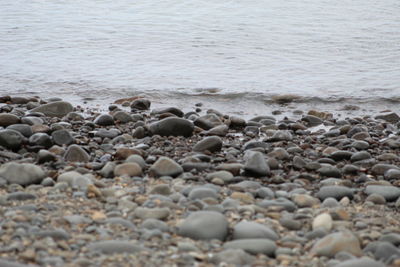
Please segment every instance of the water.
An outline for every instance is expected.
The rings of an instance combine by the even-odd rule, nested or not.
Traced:
[[[204,101],[213,100],[245,108],[255,101],[267,102],[273,96],[279,94],[293,94],[310,99],[325,101],[352,101],[358,103],[373,103],[377,101],[400,100],[400,0],[344,0],[340,1],[324,0],[244,0],[240,1],[194,0],[188,1],[166,0],[157,1],[145,0],[119,0],[115,1],[93,0],[1,0],[0,8],[0,94],[39,95],[45,97],[50,95],[73,99],[85,99],[106,100],[141,94],[146,94],[156,102],[165,102],[166,98],[174,99],[179,104],[202,96]]]

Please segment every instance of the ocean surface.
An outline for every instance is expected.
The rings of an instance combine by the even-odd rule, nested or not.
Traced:
[[[157,103],[172,101],[176,104],[183,105],[192,101],[214,101],[239,109],[260,109],[276,95],[291,94],[299,97],[298,102],[339,103],[346,102],[373,106],[400,103],[400,0],[343,0],[339,1],[325,0],[192,0],[188,1],[166,0],[29,0],[0,0],[0,94],[55,96],[78,101],[110,101],[119,98],[144,94]]]

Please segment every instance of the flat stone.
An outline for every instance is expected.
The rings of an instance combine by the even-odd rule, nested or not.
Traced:
[[[298,207],[303,208],[308,207],[312,207],[320,203],[321,202],[317,199],[307,194],[295,194],[292,198],[293,201]]]
[[[269,239],[275,241],[279,239],[279,237],[276,233],[276,232],[266,225],[254,222],[253,222],[242,221],[235,225],[235,226],[233,230],[233,238],[234,240],[239,239],[247,239],[264,238]]]
[[[38,265],[24,264],[16,262],[10,261],[4,259],[0,259],[0,266],[3,267],[38,267]]]
[[[64,129],[54,131],[51,135],[52,139],[54,143],[61,146],[64,145],[69,145],[73,143],[74,141],[74,139],[69,131]]]
[[[245,173],[250,176],[257,176],[255,177],[268,176],[270,173],[270,169],[264,156],[261,152],[255,151],[250,151],[246,153],[246,161],[244,167]]]
[[[173,160],[167,157],[160,157],[150,168],[150,170],[149,170],[151,174],[158,177],[163,176],[170,176],[175,177],[183,173],[183,168],[177,163]]]
[[[92,243],[88,245],[88,250],[92,251],[93,252],[97,252],[102,254],[106,254],[127,253],[137,253],[143,249],[141,246],[134,242],[129,241],[117,240],[107,240],[105,241],[100,241]]]
[[[200,141],[193,147],[193,151],[199,152],[203,152],[208,151],[214,153],[212,152],[217,152],[221,150],[223,142],[222,141],[220,137],[216,136],[209,136],[211,137],[207,137]]]
[[[34,133],[29,139],[29,143],[34,146],[38,146],[46,148],[50,148],[53,144],[53,143],[50,136],[48,134],[44,133]]]
[[[126,228],[127,229],[131,230],[135,230],[136,228],[136,227],[133,223],[128,220],[118,217],[111,217],[113,218],[108,218],[103,221],[104,224],[113,225],[120,225]]]
[[[324,121],[319,118],[315,116],[311,115],[307,115],[303,117],[302,120],[306,122],[308,126],[308,127],[312,127],[317,126],[323,123],[323,122]]]
[[[127,112],[123,111],[119,111],[115,113],[114,112],[113,117],[114,121],[118,121],[120,123],[125,123],[132,122],[133,120],[133,119]]]
[[[336,265],[333,267],[385,267],[386,265],[381,262],[376,261],[368,258],[362,258],[358,259],[353,259],[347,260]]]
[[[227,242],[222,246],[226,249],[230,248],[233,249],[241,249],[251,254],[264,254],[268,256],[274,257],[275,256],[275,252],[277,248],[275,242],[269,239],[238,239],[240,240],[229,241],[231,242]]]
[[[80,190],[86,190],[89,185],[93,184],[93,182],[87,177],[75,171],[70,171],[59,175],[57,179],[57,182],[64,182],[66,183],[73,188],[76,188]]]
[[[5,113],[0,113],[0,126],[5,127],[9,126],[10,125],[16,124],[20,122],[20,118],[17,116],[13,114]]]
[[[366,151],[359,151],[361,152],[357,152],[352,155],[350,159],[353,162],[364,160],[372,158],[371,154]]]
[[[264,208],[273,207],[280,207],[287,211],[292,212],[296,210],[297,208],[295,204],[291,201],[285,198],[276,198],[278,199],[270,200],[262,200],[261,202],[257,203],[257,205]]]
[[[12,201],[18,201],[33,200],[37,198],[37,196],[31,193],[25,192],[12,192],[14,193],[9,193],[7,196],[7,200]]]
[[[395,180],[400,179],[400,170],[398,169],[390,169],[384,173],[384,175],[385,179],[390,180]]]
[[[90,158],[89,154],[82,148],[78,145],[70,145],[65,153],[64,158],[66,161],[77,162],[89,162]]]
[[[206,178],[210,181],[214,179],[214,178],[218,178],[224,181],[225,182],[230,182],[233,178],[234,177],[231,172],[225,171],[216,171],[218,172],[214,172],[207,174]]]
[[[62,117],[73,111],[73,107],[70,103],[63,101],[55,101],[57,102],[53,102],[46,104],[40,106],[31,110],[31,112],[39,112],[44,114],[49,117]]]
[[[371,172],[376,175],[384,175],[385,172],[391,169],[395,169],[400,170],[400,168],[395,165],[389,164],[377,163],[379,164],[376,164],[372,167]]]
[[[322,165],[321,168],[318,169],[319,174],[324,177],[331,177],[340,178],[342,177],[342,173],[341,172],[337,167],[329,165]]]
[[[24,136],[28,138],[33,134],[33,132],[31,126],[27,124],[14,124],[9,126],[8,125],[7,129],[14,130],[19,132]]]
[[[343,197],[347,197],[351,199],[353,198],[353,190],[350,189],[350,188],[343,186],[323,186],[316,195],[319,198],[323,201],[324,200],[331,197],[334,198],[338,200],[342,199]]]
[[[274,142],[287,141],[291,141],[293,139],[292,135],[289,131],[283,130],[277,130],[272,136],[272,137],[267,138],[263,141],[270,142]]]
[[[141,228],[143,228],[151,230],[157,229],[163,232],[168,232],[169,230],[169,226],[164,222],[160,220],[152,218],[148,218],[150,219],[146,219],[141,225]]]
[[[19,163],[12,162],[1,165],[0,170],[0,176],[7,180],[11,184],[18,184],[24,186],[32,184],[37,184],[41,182],[45,178],[46,174],[40,167],[33,164],[25,163]]]
[[[198,211],[190,214],[184,221],[180,226],[178,231],[179,235],[187,237],[194,239],[204,240],[217,239],[223,241],[226,237],[228,233],[228,222],[224,215],[220,213],[213,211]]]
[[[188,120],[180,118],[173,117],[169,117],[164,119],[157,122],[153,123],[149,126],[149,130],[152,135],[169,136],[180,136],[189,137],[193,134],[194,126],[192,122]]]
[[[151,103],[148,99],[140,98],[133,101],[130,106],[132,110],[146,110],[150,109]]]
[[[100,114],[94,121],[94,123],[101,126],[107,126],[114,125],[114,119],[111,115],[107,114]]]
[[[227,125],[223,124],[212,128],[204,133],[207,135],[212,135],[225,137],[229,130],[229,127]]]
[[[387,201],[396,201],[400,196],[400,188],[394,186],[378,185],[368,185],[365,190],[365,193],[369,195],[376,194],[383,196],[386,200]]]
[[[23,136],[20,132],[14,130],[8,129],[4,130],[0,130],[0,146],[2,146],[8,149],[14,150],[18,150],[21,146],[23,142],[24,137]]]
[[[317,241],[313,246],[310,252],[312,255],[321,256],[325,256],[330,258],[335,256],[339,252],[343,251],[351,254],[355,256],[360,256],[363,254],[361,250],[360,245],[358,238],[348,231],[338,232],[330,234]]]
[[[218,195],[216,191],[213,189],[206,187],[198,187],[191,190],[188,196],[188,198],[192,200],[199,199],[209,198],[218,199]]]
[[[134,212],[134,215],[139,218],[143,220],[151,218],[151,219],[155,219],[162,220],[168,218],[170,214],[170,209],[168,208],[151,208],[137,207]]]
[[[209,130],[219,125],[222,125],[223,123],[217,115],[210,113],[212,114],[207,114],[203,116],[199,117],[194,121],[194,125],[195,125],[205,130]]]
[[[35,236],[41,238],[50,237],[54,239],[55,240],[67,240],[71,237],[70,236],[64,229],[57,229],[53,230],[42,230],[34,234]]]
[[[245,252],[241,249],[229,249],[229,248],[224,250],[213,255],[211,259],[210,258],[211,263],[221,266],[223,264],[230,264],[236,266],[250,266],[251,264],[255,259],[254,257]]]
[[[393,113],[384,114],[376,116],[375,119],[381,119],[387,121],[391,123],[396,123],[400,121],[400,118],[396,113],[392,112]]]
[[[151,112],[152,115],[156,115],[160,114],[169,113],[174,115],[178,117],[183,117],[184,113],[179,109],[175,107],[165,107],[167,108],[163,108],[153,109]]]
[[[129,163],[125,163],[117,165],[114,170],[114,175],[117,176],[122,176],[124,175],[132,177],[133,176],[142,176],[142,168],[137,163],[131,162],[127,162]]]

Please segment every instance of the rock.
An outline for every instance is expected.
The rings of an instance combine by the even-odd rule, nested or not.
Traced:
[[[223,136],[221,137],[226,136],[229,130],[229,127],[227,125],[223,124],[212,128],[204,133],[206,133],[206,135],[210,135]]]
[[[386,204],[386,200],[382,195],[374,193],[370,194],[365,200],[366,202],[368,201],[378,205],[382,205]]]
[[[0,113],[0,126],[5,127],[9,126],[10,125],[16,124],[20,122],[20,118],[17,116],[13,114],[5,113]]]
[[[161,220],[166,219],[169,217],[170,213],[170,209],[168,208],[151,208],[137,207],[134,212],[134,215],[139,218],[143,220],[148,219],[156,219]]]
[[[252,176],[260,177],[263,176],[268,176],[270,173],[270,169],[262,153],[257,151],[250,151],[246,153],[246,158],[247,156],[246,162],[244,166],[244,169],[247,175]]]
[[[168,136],[180,136],[189,137],[193,134],[194,126],[192,122],[188,120],[180,118],[173,117],[169,117],[164,119],[157,122],[153,123],[149,126],[150,133],[153,135]]]
[[[322,165],[322,167],[318,169],[319,174],[324,177],[330,177],[341,178],[342,174],[340,170],[337,167],[329,165]]]
[[[222,246],[226,249],[230,248],[233,249],[241,249],[251,254],[264,254],[268,256],[274,257],[275,256],[275,252],[277,248],[275,242],[269,239],[238,239],[240,240],[229,241],[231,242],[227,242]]]
[[[106,129],[102,128],[95,132],[95,136],[98,137],[105,138],[109,138],[111,139],[116,137],[120,135],[122,133],[119,130],[115,129]]]
[[[364,160],[372,158],[370,153],[369,153],[366,151],[359,151],[361,152],[357,152],[352,155],[350,159],[353,162]]]
[[[157,184],[150,190],[149,194],[156,194],[168,196],[169,195],[172,193],[170,186],[166,184]]]
[[[399,259],[400,257],[400,249],[388,242],[379,242],[374,253],[375,258],[378,260],[383,261],[388,264],[389,264],[395,259]]]
[[[2,146],[8,149],[14,150],[14,151],[18,150],[21,146],[23,142],[24,138],[22,134],[17,131],[9,129],[5,129],[7,130],[0,130],[0,146]]]
[[[398,169],[390,169],[388,170],[384,173],[384,175],[385,179],[390,180],[396,180],[400,179],[400,170]]]
[[[349,151],[339,150],[330,154],[330,157],[336,161],[347,160],[348,160],[352,157],[353,153]]]
[[[73,107],[70,103],[63,101],[55,101],[57,102],[53,102],[46,104],[40,106],[31,110],[31,112],[39,112],[44,114],[49,117],[58,117],[60,118],[68,114],[68,113],[73,111]]]
[[[57,229],[53,230],[43,230],[35,233],[35,236],[39,238],[51,237],[52,238],[55,240],[67,240],[71,237],[70,236],[64,229]]]
[[[268,138],[266,138],[265,142],[274,142],[287,141],[291,141],[293,138],[290,132],[289,131],[279,130],[274,133],[272,137]]]
[[[7,196],[7,200],[12,201],[18,201],[33,200],[37,198],[37,196],[31,193],[23,192],[12,192],[14,193],[9,193]]]
[[[399,122],[400,121],[400,117],[395,113],[389,113],[387,114],[379,115],[374,118],[377,119],[381,119],[389,122],[394,124],[395,123]]]
[[[179,235],[187,237],[194,239],[204,240],[217,239],[223,241],[226,237],[228,233],[228,222],[224,215],[220,213],[212,211],[197,211],[189,215],[180,226],[178,231]]]
[[[0,170],[0,176],[7,180],[11,184],[18,184],[23,186],[40,183],[46,176],[44,171],[40,167],[33,164],[25,163],[19,163],[12,162],[1,165]]]
[[[16,262],[10,261],[4,259],[0,259],[0,266],[5,267],[38,267],[38,265],[24,264]]]
[[[205,130],[209,130],[219,125],[221,125],[223,124],[219,117],[216,115],[212,113],[211,113],[203,116],[199,117],[194,121],[194,125],[195,125]]]
[[[149,218],[150,219],[146,219],[141,225],[141,228],[148,229],[150,230],[157,229],[163,232],[167,232],[169,231],[169,227],[166,223],[162,221],[157,219]]]
[[[117,112],[113,114],[113,117],[114,121],[118,121],[120,123],[125,123],[132,122],[133,120],[133,118],[127,112],[123,111],[117,111]]]
[[[321,188],[317,194],[317,197],[321,199],[322,201],[326,199],[331,197],[336,199],[339,200],[343,198],[343,197],[347,197],[351,199],[353,198],[353,190],[344,186],[325,186]]]
[[[308,126],[308,127],[312,127],[317,126],[323,123],[323,121],[319,118],[315,116],[311,115],[307,115],[303,117],[302,120],[306,122]]]
[[[261,202],[257,203],[257,205],[264,208],[273,207],[282,207],[283,209],[288,211],[291,212],[295,211],[297,208],[295,204],[291,201],[285,198],[276,198],[278,199],[270,200],[262,200]]]
[[[165,108],[161,108],[152,110],[151,114],[154,115],[168,113],[172,114],[178,117],[183,117],[184,113],[179,109],[175,107],[169,107]]]
[[[240,223],[236,224],[236,225],[233,230],[233,238],[234,240],[239,239],[247,239],[264,238],[269,239],[275,241],[279,239],[279,236],[272,229],[265,225],[259,223],[253,222],[241,221]]]
[[[150,170],[149,170],[151,174],[158,177],[163,176],[170,176],[175,177],[183,173],[183,168],[177,163],[173,160],[167,157],[160,157],[150,168]]]
[[[114,175],[117,176],[121,176],[125,175],[130,177],[137,176],[142,176],[142,168],[138,164],[133,162],[128,162],[130,163],[125,163],[117,165],[114,170]]]
[[[353,259],[347,260],[336,265],[333,267],[385,267],[386,265],[380,262],[367,258],[360,258],[358,259]]]
[[[65,153],[64,158],[66,161],[77,162],[89,162],[90,158],[89,154],[82,148],[78,145],[70,145]]]
[[[107,162],[100,171],[99,173],[105,178],[113,178],[114,176],[114,170],[116,166],[116,163],[114,162]]]
[[[226,183],[232,181],[232,180],[234,176],[230,172],[226,171],[216,171],[218,172],[214,172],[207,174],[206,178],[210,181],[214,179],[214,178],[218,178],[225,182]]]
[[[133,101],[130,106],[132,110],[146,110],[150,109],[151,103],[150,101],[146,99],[141,98]]]
[[[54,131],[51,135],[52,139],[54,143],[61,146],[64,145],[69,145],[73,143],[74,141],[74,139],[69,131],[64,129]]]
[[[227,249],[213,255],[210,261],[212,263],[219,266],[223,266],[223,264],[230,264],[236,266],[250,266],[253,261],[254,261],[254,257],[253,257],[245,252],[241,249]]]
[[[120,225],[124,227],[129,230],[135,230],[136,228],[136,227],[133,223],[128,220],[118,217],[110,217],[112,218],[108,218],[103,221],[105,223],[103,224],[116,225]]]
[[[93,182],[87,177],[75,171],[70,171],[60,174],[58,177],[57,182],[64,182],[66,183],[73,188],[76,188],[82,191],[86,190],[87,189],[89,185],[93,184]]]
[[[94,121],[94,123],[101,126],[105,126],[114,125],[114,119],[111,115],[107,114],[100,114]]]
[[[9,126],[8,125],[7,129],[14,130],[21,133],[24,136],[28,138],[33,134],[33,132],[31,126],[27,124],[14,124]]]
[[[34,133],[29,139],[29,143],[33,146],[38,146],[46,148],[50,148],[53,144],[53,143],[50,136],[48,134],[44,133]]]
[[[385,172],[391,169],[395,169],[400,170],[400,168],[395,165],[389,164],[377,163],[379,164],[376,164],[372,167],[371,172],[376,175],[384,175]]]
[[[376,194],[383,196],[386,200],[387,201],[396,201],[400,196],[400,190],[399,188],[394,186],[378,185],[368,185],[365,190],[365,193],[369,195]]]
[[[351,254],[355,256],[361,256],[362,252],[360,247],[360,243],[357,237],[353,235],[350,231],[345,231],[341,232],[338,232],[330,234],[317,241],[313,246],[310,252],[312,255],[319,256],[325,256],[330,258],[335,256],[339,252],[343,251]]]
[[[217,152],[221,150],[222,146],[222,141],[220,137],[216,136],[209,136],[211,137],[207,137],[200,141],[193,147],[193,151],[199,152],[203,152],[208,151],[214,153],[212,152]]]
[[[320,228],[324,229],[329,232],[332,228],[333,224],[333,221],[331,215],[327,213],[323,213],[314,218],[314,219],[312,223],[312,229],[315,230],[319,228]]]
[[[142,169],[146,167],[146,163],[143,158],[139,155],[137,155],[133,154],[133,155],[128,156],[125,161],[127,163],[131,162],[132,163],[137,163]]]
[[[205,187],[198,187],[191,190],[188,196],[188,198],[192,200],[199,199],[209,198],[218,199],[218,195],[216,191],[213,189]]]
[[[320,203],[321,202],[317,199],[307,194],[295,194],[292,198],[292,199],[297,206],[301,208],[310,207],[312,207]]]
[[[94,252],[98,252],[102,254],[106,254],[125,253],[137,253],[142,250],[142,247],[136,243],[135,242],[119,240],[108,240],[104,241],[100,241],[92,243],[88,245],[88,250]]]
[[[365,150],[369,148],[369,143],[365,141],[359,140],[360,141],[355,141],[352,143],[352,147],[353,147],[358,150]]]

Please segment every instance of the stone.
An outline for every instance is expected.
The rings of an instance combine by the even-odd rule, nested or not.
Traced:
[[[384,197],[386,201],[396,201],[400,196],[400,188],[394,186],[378,185],[368,185],[365,190],[365,193],[368,195],[376,194],[380,195]]]
[[[370,153],[369,153],[366,151],[359,151],[361,152],[357,152],[352,155],[350,159],[353,162],[364,160],[372,158]]]
[[[373,193],[369,195],[365,200],[366,202],[368,202],[366,201],[371,202],[378,205],[382,205],[386,204],[386,200],[382,195],[375,193]]]
[[[312,207],[320,203],[321,202],[317,199],[307,194],[295,194],[292,198],[293,201],[298,207],[303,208],[308,207]]]
[[[37,196],[31,193],[23,192],[12,192],[14,193],[9,193],[7,196],[7,200],[12,201],[18,201],[33,200],[37,198]]]
[[[209,130],[219,125],[222,125],[223,123],[218,116],[212,113],[199,117],[194,121],[194,125],[195,125],[205,130]]]
[[[114,170],[114,176],[123,176],[123,175],[131,177],[136,176],[142,176],[142,168],[137,163],[131,162],[127,162],[129,163],[125,163],[117,165]]]
[[[46,176],[45,172],[38,166],[28,163],[21,163],[9,162],[1,165],[0,170],[0,176],[7,180],[11,184],[17,184],[25,186],[32,184],[37,184],[41,182]]]
[[[114,119],[111,115],[107,114],[100,114],[94,121],[94,123],[101,126],[107,126],[114,125]]]
[[[46,104],[42,105],[31,110],[31,112],[39,112],[49,117],[59,117],[59,118],[63,117],[68,114],[68,113],[73,111],[73,107],[70,103],[63,101],[55,101],[57,102],[53,102]]]
[[[42,230],[34,234],[35,236],[41,238],[50,237],[54,239],[55,240],[67,240],[71,237],[70,236],[64,229],[56,229],[52,230]]]
[[[241,249],[251,254],[264,254],[268,256],[273,257],[275,256],[275,252],[277,248],[275,242],[269,239],[241,239],[237,240],[231,241],[225,243],[222,248],[229,249],[227,248],[234,249]]]
[[[160,157],[150,168],[150,170],[149,170],[151,174],[158,177],[163,176],[170,176],[175,177],[183,173],[183,168],[177,163],[173,160],[167,157]]]
[[[244,167],[245,173],[250,176],[257,176],[255,177],[268,176],[270,173],[270,169],[264,156],[261,152],[255,151],[250,151],[246,153],[246,159],[247,157]]]
[[[125,123],[132,122],[133,120],[133,118],[127,112],[123,111],[117,111],[117,112],[113,114],[113,117],[114,121],[118,121],[120,123]]]
[[[0,130],[0,146],[2,146],[8,149],[14,150],[15,151],[19,149],[23,143],[24,138],[22,134],[19,132],[14,130],[8,129],[4,129],[6,130]]]
[[[89,162],[90,158],[89,154],[82,148],[78,145],[77,145],[73,144],[75,145],[70,145],[65,153],[64,158],[66,161],[75,162]]]
[[[112,218],[108,218],[103,221],[104,224],[113,225],[119,225],[124,227],[129,230],[135,230],[136,228],[136,226],[131,222],[125,219],[118,217],[110,217]]]
[[[50,136],[48,134],[44,133],[34,133],[29,139],[29,143],[34,146],[38,146],[46,148],[50,148],[53,144],[53,143]]]
[[[33,133],[31,126],[27,124],[15,124],[8,126],[7,129],[14,130],[21,133],[23,136],[29,138]]]
[[[223,136],[225,137],[229,130],[229,127],[227,125],[223,124],[212,128],[204,133],[207,135]]]
[[[229,249],[229,248],[224,250],[213,255],[210,261],[212,263],[219,266],[224,266],[224,264],[230,264],[234,266],[250,266],[253,261],[254,261],[254,257],[245,252],[241,249]]]
[[[6,127],[10,125],[17,124],[20,122],[20,118],[17,116],[13,114],[5,113],[0,113],[0,126],[5,127]]]
[[[388,264],[389,264],[395,259],[399,259],[400,257],[400,249],[388,242],[379,242],[375,250],[374,255],[377,260],[383,261]]]
[[[380,262],[367,258],[360,258],[358,259],[353,259],[347,260],[335,265],[334,267],[385,267],[386,265]]]
[[[134,242],[129,241],[117,240],[107,240],[105,241],[99,241],[89,244],[87,248],[88,248],[89,251],[96,252],[103,254],[127,253],[137,253],[143,249],[141,246]]]
[[[151,103],[148,99],[141,98],[133,101],[130,106],[132,110],[146,110],[150,109]]]
[[[371,172],[376,175],[384,175],[385,172],[391,169],[395,169],[400,170],[400,168],[395,165],[389,164],[379,163],[377,164],[376,164],[372,167]]]
[[[10,261],[4,259],[0,259],[0,266],[5,267],[38,267],[38,265],[24,264],[16,262]]]
[[[221,150],[223,142],[222,141],[220,137],[216,136],[209,136],[211,137],[207,137],[200,141],[193,147],[193,151],[199,152],[203,152],[208,151],[214,153],[212,152],[217,152]]]
[[[120,135],[122,133],[119,130],[115,129],[108,129],[102,128],[97,131],[96,131],[94,135],[97,137],[105,138],[109,138],[112,139]]]
[[[64,182],[66,183],[73,188],[76,188],[82,191],[87,190],[88,186],[92,184],[94,184],[93,183],[90,178],[87,177],[75,171],[71,171],[60,174],[58,177],[57,182]]]
[[[160,108],[152,110],[151,114],[153,115],[169,113],[174,115],[178,117],[183,117],[184,113],[179,109],[175,107],[168,107],[164,108]]]
[[[400,170],[398,169],[390,169],[388,170],[384,173],[384,175],[385,179],[390,180],[396,180],[400,179]]]
[[[280,198],[275,199],[271,200],[262,200],[261,202],[257,203],[257,205],[263,208],[274,207],[281,207],[281,208],[290,212],[292,212],[296,210],[297,208],[295,204],[291,201],[285,198],[280,197]]]
[[[134,215],[139,218],[143,220],[148,219],[156,219],[161,220],[166,219],[169,217],[170,213],[170,209],[168,208],[151,208],[137,207],[134,211]]]
[[[375,119],[381,119],[394,124],[395,123],[399,122],[400,121],[400,117],[395,113],[393,112],[391,113],[385,114],[376,116]]]
[[[146,163],[143,158],[143,157],[139,155],[134,154],[129,156],[128,156],[125,161],[127,163],[137,163],[142,169],[146,167]]]
[[[198,211],[190,214],[179,227],[178,234],[183,236],[198,240],[206,240],[217,239],[223,241],[227,237],[228,231],[228,222],[224,215],[220,213],[213,211]]]
[[[188,198],[192,200],[208,198],[218,199],[218,195],[216,191],[213,189],[205,187],[198,187],[191,190],[188,196]]]
[[[169,227],[166,223],[162,221],[157,219],[150,218],[145,220],[144,220],[142,224],[141,223],[141,228],[148,229],[150,230],[157,229],[163,232],[167,232],[169,231]]]
[[[274,230],[267,226],[256,222],[255,222],[242,221],[235,225],[235,226],[233,230],[233,238],[234,240],[241,239],[247,239],[264,238],[269,239],[275,241],[279,239],[279,237]]]
[[[331,258],[335,256],[339,252],[343,251],[351,254],[355,256],[360,256],[363,254],[360,245],[360,243],[357,237],[353,235],[350,231],[344,231],[340,232],[336,232],[328,235],[319,240],[315,243],[310,251],[311,255],[319,256],[323,256]]]
[[[321,166],[322,167],[318,169],[319,174],[324,177],[331,177],[340,178],[342,177],[342,173],[341,172],[337,167],[329,165],[325,165],[325,164]]]
[[[336,161],[347,160],[349,160],[353,155],[353,153],[349,151],[339,150],[338,150],[329,155],[331,156],[330,157]]]
[[[339,200],[343,198],[343,197],[347,197],[351,199],[353,198],[353,194],[354,194],[353,190],[344,186],[323,186],[319,191],[316,196],[323,201],[324,200],[331,197],[336,199]]]
[[[51,135],[53,142],[57,145],[61,145],[59,146],[65,145],[69,145],[73,143],[74,141],[74,139],[69,131],[64,129],[60,129],[53,132]]]
[[[273,137],[267,138],[264,140],[267,142],[274,142],[287,141],[291,141],[293,138],[290,132],[285,130],[278,130],[271,136]]]
[[[331,215],[327,213],[323,213],[314,218],[314,219],[312,223],[312,229],[315,230],[319,228],[320,228],[324,229],[329,232],[332,228],[333,224],[333,221]]]
[[[194,126],[192,122],[188,120],[180,118],[172,117],[168,117],[157,122],[153,123],[149,126],[149,130],[152,135],[169,136],[180,136],[189,137],[193,134]]]
[[[324,121],[319,118],[315,116],[311,115],[307,115],[303,117],[302,120],[306,122],[308,127],[312,127],[317,126],[323,123],[323,122]]]

